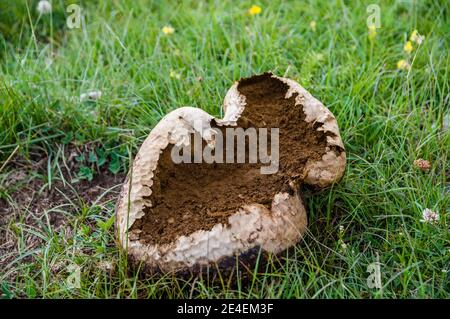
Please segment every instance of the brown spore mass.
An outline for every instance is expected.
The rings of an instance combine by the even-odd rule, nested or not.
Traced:
[[[152,206],[143,208],[145,215],[134,223],[131,230],[140,229],[139,239],[146,244],[169,244],[182,235],[187,236],[198,230],[209,230],[218,223],[228,225],[228,218],[244,205],[258,203],[270,208],[275,194],[282,191],[291,193],[302,184],[304,168],[309,159],[319,160],[326,151],[326,134],[322,131],[318,131],[314,124],[306,122],[302,104],[295,105],[296,93],[286,100],[288,86],[268,73],[264,74],[241,80],[238,85],[238,90],[245,98],[246,104],[245,109],[238,122],[238,126],[245,128],[251,127],[260,128],[279,128],[279,170],[276,174],[265,175],[260,173],[260,167],[268,165],[259,163],[251,164],[247,162],[242,164],[218,163],[187,163],[175,164],[171,158],[171,146],[162,151],[154,177],[150,199]]]

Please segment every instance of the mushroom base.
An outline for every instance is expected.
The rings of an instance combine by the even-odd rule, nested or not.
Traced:
[[[165,269],[150,266],[146,263],[138,260],[131,255],[129,261],[129,268],[132,273],[138,272],[138,275],[144,277],[153,276],[156,278],[170,274],[177,278],[188,280],[200,277],[205,278],[211,282],[223,283],[232,285],[238,282],[245,284],[247,280],[251,280],[252,276],[256,273],[261,273],[279,270],[281,266],[285,265],[286,258],[295,254],[295,247],[291,247],[279,253],[275,254],[265,251],[261,247],[257,246],[235,256],[230,256],[222,257],[219,261],[206,265],[196,264],[191,267],[176,270],[168,273]]]

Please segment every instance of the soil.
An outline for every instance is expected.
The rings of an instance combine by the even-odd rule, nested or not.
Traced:
[[[47,176],[47,165],[48,157],[42,152],[31,154],[30,159],[19,158],[14,159],[3,171],[10,172],[0,182],[0,190],[8,188],[9,200],[5,197],[0,197],[0,257],[0,269],[5,267],[7,263],[17,257],[17,236],[9,230],[8,225],[17,222],[39,230],[46,225],[46,217],[53,230],[62,230],[67,234],[72,232],[72,226],[67,220],[77,212],[77,207],[68,204],[72,202],[76,204],[82,201],[88,206],[97,201],[100,196],[113,187],[119,186],[105,194],[97,205],[110,202],[113,204],[120,190],[119,185],[124,181],[125,173],[113,174],[105,167],[96,172],[92,181],[82,180],[76,183],[71,183],[71,178],[78,169],[80,164],[73,157],[82,153],[89,154],[89,146],[79,147],[68,147],[65,152],[67,168],[60,162],[61,171],[67,183],[63,183],[60,177],[55,178],[51,188],[44,182],[42,176]],[[28,248],[35,248],[44,244],[39,236],[35,236],[30,232],[25,232],[23,240],[27,243]],[[59,209],[51,210],[59,205]]]
[[[81,154],[88,154],[91,146],[87,145],[80,148],[74,146],[70,146],[64,151],[66,160],[67,168],[60,162],[61,172],[66,182],[65,184],[58,175],[50,189],[43,179],[38,177],[47,175],[47,163],[48,159],[47,155],[40,152],[31,155],[29,159],[18,158],[4,169],[11,172],[0,186],[11,189],[13,188],[17,190],[9,195],[14,199],[15,207],[12,207],[5,198],[0,198],[0,217],[5,216],[17,209],[21,210],[25,209],[33,213],[40,213],[46,210],[71,200],[77,200],[82,199],[84,203],[88,204],[94,202],[102,192],[114,186],[118,185],[123,181],[125,174],[121,172],[115,175],[109,172],[106,165],[96,170],[92,181],[82,180],[72,183],[76,173],[83,164],[75,160],[75,157]]]
[[[156,170],[150,198],[153,206],[144,208],[145,215],[134,223],[132,228],[141,230],[139,239],[146,244],[169,244],[182,235],[186,236],[198,230],[209,230],[218,223],[228,225],[228,218],[244,205],[258,203],[270,208],[274,195],[282,191],[293,193],[292,185],[301,186],[303,169],[309,159],[320,159],[325,152],[326,144],[326,133],[317,130],[314,124],[304,121],[305,116],[302,105],[295,105],[295,94],[288,99],[285,98],[288,86],[268,73],[241,80],[237,90],[246,97],[246,107],[238,123],[239,127],[272,128],[279,128],[279,170],[276,174],[265,175],[260,173],[260,167],[268,165],[259,163],[229,164],[186,163],[176,164],[171,160],[171,147],[167,148],[162,153]]]

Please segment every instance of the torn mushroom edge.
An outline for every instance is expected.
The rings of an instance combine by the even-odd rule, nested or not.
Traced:
[[[308,160],[303,173],[305,183],[323,188],[331,185],[341,179],[345,171],[346,161],[346,155],[344,146],[340,134],[338,124],[332,112],[298,83],[290,79],[271,75],[275,78],[288,85],[289,88],[286,94],[286,99],[290,98],[294,93],[298,93],[295,99],[295,105],[302,105],[305,116],[305,121],[309,123],[321,123],[316,130],[321,131],[327,134],[326,138],[327,142],[325,153],[319,161]],[[336,153],[334,147],[340,148],[340,152]]]
[[[337,122],[332,112],[298,83],[290,78],[279,77],[269,72],[267,74],[276,79],[284,83],[289,87],[285,97],[287,99],[293,96],[296,92],[295,105],[301,105],[304,113],[306,122],[315,124],[319,123],[317,130],[322,131],[327,134],[326,138],[327,144],[324,154],[319,161],[310,159],[306,164],[302,175],[304,176],[303,181],[307,184],[322,188],[327,187],[340,180],[345,172],[346,160],[346,152],[341,138]],[[238,89],[239,81],[231,87],[226,96],[224,106],[224,110],[227,114],[228,109],[233,109],[233,115],[238,114],[232,118],[237,120],[243,112],[245,108],[245,97],[239,93]],[[334,149],[337,147],[341,151],[337,153]]]

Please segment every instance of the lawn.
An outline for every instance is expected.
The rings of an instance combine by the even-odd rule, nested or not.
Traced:
[[[68,28],[66,6],[75,1],[52,0],[52,13],[40,15],[36,8],[39,1],[2,0],[0,4],[0,296],[4,298],[168,298],[178,297],[211,298],[450,298],[449,129],[450,106],[449,2],[444,0],[376,1],[180,1],[123,0],[77,1],[81,9],[80,27]],[[117,248],[114,231],[114,204],[133,157],[152,128],[168,112],[184,105],[196,106],[220,118],[223,98],[228,89],[238,78],[270,71],[297,81],[330,109],[337,118],[347,154],[346,172],[341,182],[319,193],[306,190],[309,229],[303,239],[282,263],[275,262],[262,271],[255,271],[249,280],[211,281],[207,276],[178,279],[173,276],[147,276],[129,268],[126,254]],[[368,28],[367,19],[372,13],[371,3],[379,6],[380,28]],[[436,221],[423,221],[425,208],[439,214]],[[374,267],[380,270],[380,285],[370,285]],[[421,169],[413,162],[419,159],[429,160],[430,169]],[[261,12],[254,14],[248,13],[252,5],[259,5]],[[97,92],[93,98],[84,98],[88,92]]]

